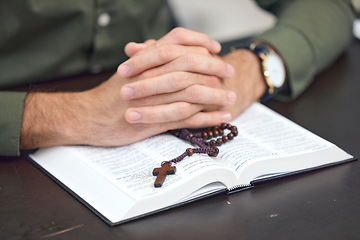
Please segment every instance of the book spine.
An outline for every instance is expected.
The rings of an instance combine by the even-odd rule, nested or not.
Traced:
[[[253,188],[253,185],[251,184],[239,184],[241,185],[236,185],[229,188],[228,187],[228,191],[227,193],[229,194],[241,191],[248,189]]]

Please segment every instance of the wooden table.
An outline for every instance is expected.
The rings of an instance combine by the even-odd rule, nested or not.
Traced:
[[[253,189],[230,195],[219,195],[115,227],[111,228],[34,166],[24,156],[12,158],[0,157],[0,239],[136,239],[249,239],[360,239],[360,165],[358,161],[269,182],[258,185]],[[291,103],[269,102],[268,106],[315,133],[336,144],[354,156],[360,156],[360,40],[354,40],[346,53],[340,57],[332,67],[318,76],[310,88],[297,100]],[[63,88],[73,88],[73,82],[69,80],[61,80]],[[98,84],[98,75],[89,80],[90,85]],[[51,85],[57,87],[57,81]]]

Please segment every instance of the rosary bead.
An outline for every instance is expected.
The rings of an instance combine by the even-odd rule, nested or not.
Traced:
[[[214,140],[212,140],[209,142],[211,147],[214,148],[216,145],[216,141]]]
[[[228,142],[229,140],[230,139],[226,136],[223,136],[222,139],[224,143]]]
[[[208,139],[209,139],[213,138],[213,132],[210,130],[207,131],[208,135]]]
[[[238,135],[238,131],[237,130],[233,130],[231,131],[234,136],[237,136]]]
[[[234,138],[234,134],[232,133],[228,133],[230,134],[227,134],[228,139],[231,140]]]
[[[230,130],[233,131],[237,131],[238,130],[236,126],[231,126]]]
[[[194,154],[194,150],[191,148],[187,148],[186,151],[188,155],[188,156],[192,156]]]
[[[214,137],[218,137],[219,136],[219,132],[217,128],[213,129],[213,135]]]
[[[224,133],[223,129],[221,128],[218,129],[219,135],[220,136],[222,136]]]
[[[216,141],[217,146],[221,146],[223,143],[223,142],[222,138],[218,138]]]
[[[223,129],[226,129],[228,124],[227,123],[223,123],[219,126]]]
[[[191,140],[193,137],[193,133],[190,133],[186,136],[186,140],[191,142]]]
[[[220,150],[216,147],[212,149],[216,150],[212,153],[207,154],[211,157],[216,157],[218,155],[219,151]]]
[[[202,134],[202,138],[206,140],[207,138],[208,140],[208,135],[207,131],[203,131]]]

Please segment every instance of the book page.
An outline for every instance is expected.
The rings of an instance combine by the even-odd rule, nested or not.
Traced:
[[[328,147],[332,144],[301,127],[264,106],[258,103],[254,103],[242,114],[231,123],[238,127],[239,135],[233,140],[219,147],[220,151],[218,157],[211,158],[204,154],[200,155],[195,154],[176,164],[176,174],[167,176],[163,186],[159,189],[153,186],[156,177],[152,175],[153,169],[161,166],[161,162],[170,160],[180,155],[188,148],[194,146],[189,143],[169,134],[163,134],[149,138],[134,144],[120,147],[74,147],[74,153],[82,156],[83,161],[87,162],[102,173],[107,179],[134,198],[139,199],[151,196],[175,188],[201,174],[213,168],[222,168],[226,167],[236,172],[240,172],[243,165],[259,159],[291,155],[314,151]]]
[[[248,162],[263,158],[274,158],[282,156],[301,154],[318,150],[333,146],[331,143],[323,139],[294,123],[282,116],[262,105],[258,103],[253,103],[245,112],[232,122],[238,129],[239,135],[232,141],[220,147],[220,153],[218,157],[224,163],[236,171],[240,171],[241,167]]]
[[[187,157],[182,161],[172,165],[176,166],[176,174],[167,176],[166,180],[161,188],[154,188],[154,182],[156,177],[152,175],[153,169],[161,166],[161,162],[170,160],[180,155],[188,148],[193,146],[188,143],[169,134],[162,134],[144,140],[134,144],[120,147],[90,147],[84,146],[78,147],[71,147],[76,155],[99,171],[110,181],[123,191],[127,193],[136,199],[142,198],[166,191],[169,188],[174,188],[178,187],[185,181],[190,181],[192,178],[210,168],[224,167],[206,155],[200,155],[194,154],[191,158]]]

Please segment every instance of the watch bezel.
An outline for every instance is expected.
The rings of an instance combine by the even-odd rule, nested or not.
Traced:
[[[285,82],[286,75],[285,68],[283,62],[281,58],[278,54],[271,52],[269,52],[264,59],[261,64],[264,77],[268,85],[270,85],[274,88],[281,88],[284,86]],[[274,69],[274,65],[270,67],[270,64],[276,64],[275,69]],[[273,72],[270,70],[274,70],[277,72]],[[271,62],[269,61],[272,60]]]
[[[269,45],[263,42],[259,42],[255,41],[246,47],[244,47],[255,53],[258,57],[259,58],[262,72],[265,82],[268,88],[267,93],[271,97],[277,93],[285,84],[286,80],[286,70],[285,65],[280,55],[275,52]],[[268,60],[269,56],[275,56],[278,61],[280,67],[282,72],[282,79],[281,84],[276,84],[276,80],[275,82],[272,78],[271,80],[271,73],[269,73]]]

